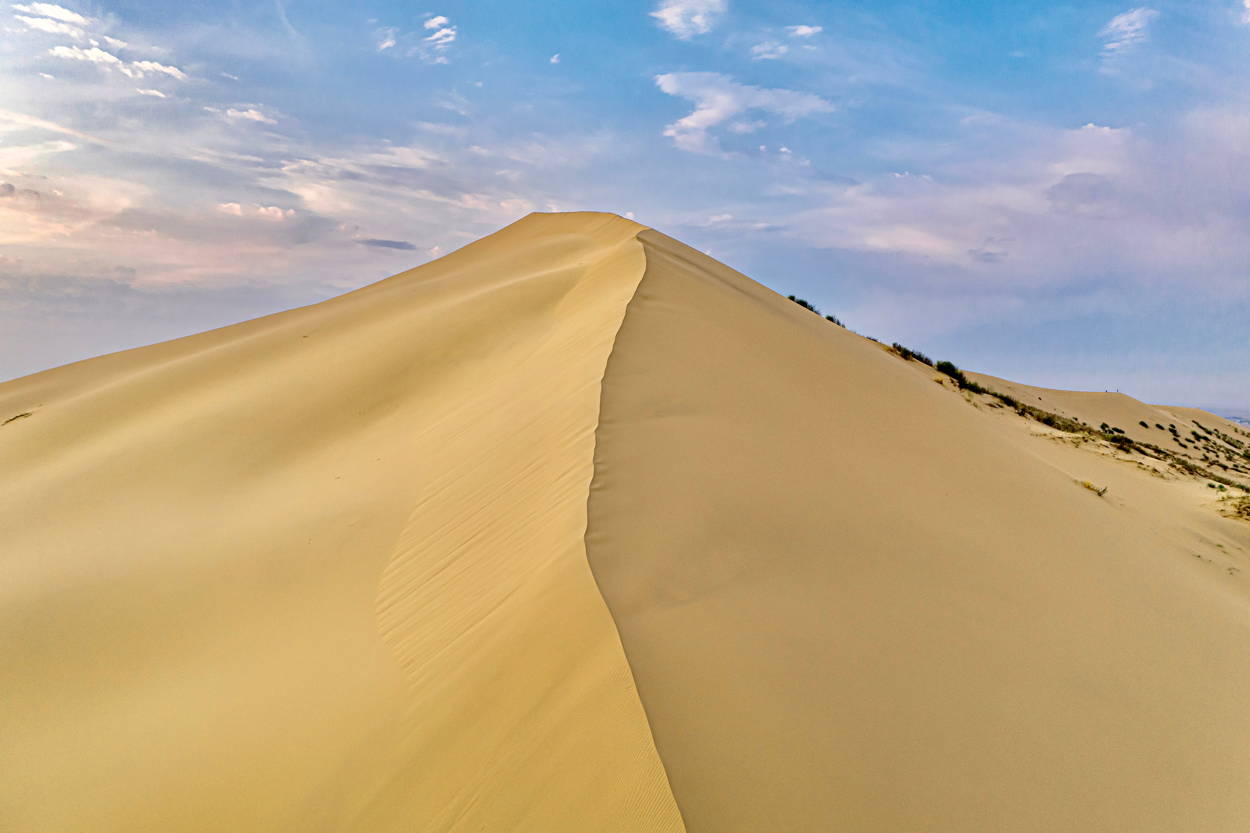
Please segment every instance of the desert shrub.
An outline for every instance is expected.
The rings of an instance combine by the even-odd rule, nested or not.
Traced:
[[[953,379],[957,384],[960,389],[969,391],[975,393],[988,393],[989,391],[980,385],[968,379],[962,371],[953,363],[949,361],[940,361],[934,365],[935,369]]]
[[[818,315],[822,315],[821,311],[805,299],[799,298],[794,295],[788,295],[787,298],[801,307]],[[838,318],[832,315],[824,315],[824,319],[839,326],[845,326]]]
[[[914,360],[931,367],[935,366],[933,361],[926,355],[918,351],[913,350],[896,342],[892,344],[892,350],[906,360]]]
[[[821,312],[813,305],[804,299],[798,298],[793,295],[789,295],[787,298],[801,307],[817,314]]]

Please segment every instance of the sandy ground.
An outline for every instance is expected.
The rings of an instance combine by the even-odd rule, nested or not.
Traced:
[[[648,269],[609,361],[590,509],[589,558],[619,629],[688,830],[991,831],[1232,831],[1250,826],[1250,709],[1249,580],[1193,556],[1195,539],[1214,527],[1243,565],[1249,528],[1202,510],[1171,514],[1184,500],[1166,489],[1128,488],[1156,479],[1133,466],[1068,446],[1067,468],[1043,457],[1059,444],[1033,436],[1022,419],[979,410],[877,345],[828,323],[674,241],[647,231]],[[1104,499],[1080,485],[1076,477],[1113,483]]]
[[[535,215],[439,261],[322,304],[139,350],[107,356],[0,384],[0,502],[0,829],[20,831],[986,831],[1228,831],[1250,829],[1250,524],[1220,517],[1218,495],[1205,484],[1103,444],[1068,436],[956,391],[936,373],[822,319],[678,242],[610,214]],[[1015,393],[1092,423],[1228,427],[1199,412],[1015,385]]]
[[[0,416],[31,412],[0,430],[0,692],[0,827],[6,831],[276,831],[681,830],[681,825],[616,633],[587,565],[583,540],[601,378],[613,337],[645,265],[634,223],[599,215],[532,218],[428,266],[320,305],[181,340],[73,365],[0,385]]]

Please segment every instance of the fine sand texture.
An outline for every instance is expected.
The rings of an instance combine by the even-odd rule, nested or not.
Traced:
[[[14,833],[178,831],[678,831],[683,829],[611,619],[588,569],[583,540],[602,373],[612,341],[645,265],[635,223],[599,214],[531,218],[434,263],[329,302],[193,337],[72,365],[0,386],[0,416],[31,413],[0,428],[0,738],[0,829]]]
[[[1225,832],[1250,830],[1250,523],[1223,516],[1208,484],[1092,438],[1068,436],[954,389],[947,378],[819,317],[676,240],[612,214],[533,215],[445,258],[325,303],[146,348],[100,357],[0,385],[0,831],[40,833],[208,831],[814,833]],[[1013,386],[1094,426],[1145,418],[1144,404]],[[1207,456],[1241,435],[1200,411],[1153,410],[1146,437],[1198,429]]]
[[[1250,709],[1250,616],[1244,580],[1211,570],[1185,549],[1035,455],[1029,435],[996,430],[998,422],[871,342],[835,327],[676,241],[646,230],[647,270],[608,363],[590,508],[589,558],[619,630],[677,800],[690,831],[1232,831],[1250,826]],[[1212,514],[1243,542],[1246,534]]]

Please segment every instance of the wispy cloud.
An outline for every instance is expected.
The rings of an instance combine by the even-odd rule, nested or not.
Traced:
[[[12,7],[15,11],[53,19],[81,27],[87,26],[91,20],[77,13],[58,5],[40,2],[28,4],[14,4]]]
[[[1117,15],[1110,20],[1099,33],[1104,40],[1102,55],[1105,61],[1111,61],[1127,53],[1140,44],[1148,40],[1151,23],[1159,15],[1156,10],[1144,6],[1135,8]]]
[[[452,24],[446,16],[438,15],[428,19],[423,23],[423,28],[431,33],[422,39],[420,44],[413,51],[424,60],[431,63],[448,63],[448,51],[457,38],[458,30],[456,26]]]
[[[768,40],[753,46],[751,50],[752,60],[769,60],[781,58],[789,51],[789,47],[786,45],[773,40]]]
[[[82,48],[77,46],[70,46],[60,45],[49,49],[48,54],[54,57],[72,60],[82,61],[121,68],[125,63],[116,56],[97,47]]]
[[[51,34],[64,35],[80,41],[86,38],[84,30],[75,25],[53,19],[41,17],[32,17],[20,15],[14,17],[29,28]]]
[[[785,28],[791,37],[800,38],[808,38],[823,32],[823,26],[801,24],[788,26]]]
[[[114,54],[93,46],[85,48],[61,45],[50,48],[46,54],[58,58],[92,63],[110,69],[114,69],[131,78],[140,78],[150,74],[164,75],[180,80],[187,80],[187,75],[177,67],[149,60],[125,61]]]
[[[384,26],[373,31],[373,38],[376,51],[409,58],[415,57],[428,64],[450,64],[450,52],[459,35],[458,27],[445,15],[431,15],[424,20],[420,30],[413,32],[404,32],[395,26]]]
[[[813,94],[785,89],[768,89],[739,83],[723,74],[710,72],[665,73],[654,78],[660,91],[692,101],[696,107],[693,112],[665,128],[664,135],[671,138],[679,149],[696,153],[718,155],[725,153],[711,131],[740,115],[753,111],[773,114],[787,121],[835,109],[831,103]]]
[[[395,46],[397,42],[396,38],[397,30],[395,27],[384,27],[375,31],[376,51],[382,52]]]
[[[650,13],[662,28],[678,38],[685,40],[709,32],[728,8],[728,0],[663,0],[657,8]]]
[[[235,121],[249,121],[269,125],[277,125],[277,120],[266,114],[256,107],[248,107],[244,109],[229,108],[224,111],[224,115],[227,119]]]

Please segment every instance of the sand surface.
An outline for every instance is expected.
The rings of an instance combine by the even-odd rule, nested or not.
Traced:
[[[1250,524],[1223,517],[1208,485],[1100,443],[1076,439],[954,390],[945,378],[826,321],[678,242],[617,216],[534,215],[440,260],[329,302],[167,343],[90,360],[0,385],[0,499],[0,829],[20,831],[985,831],[1232,831],[1250,828]],[[1203,413],[974,377],[1093,424],[1235,427]]]
[[[534,217],[438,262],[324,304],[161,345],[81,363],[0,385],[0,413],[32,411],[0,432],[0,657],[0,737],[0,828],[9,831],[480,831],[681,830],[681,825],[614,627],[587,566],[583,539],[602,372],[617,328],[644,266],[636,225],[616,218],[582,214],[572,218]]]

